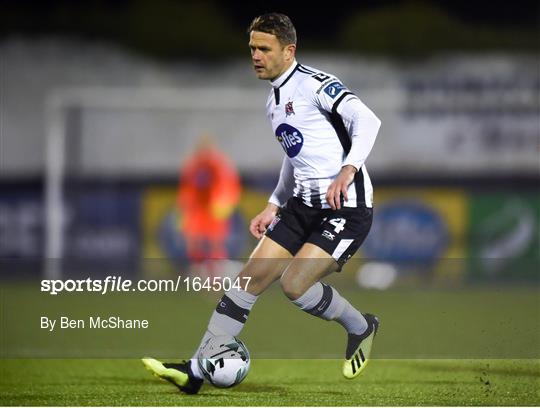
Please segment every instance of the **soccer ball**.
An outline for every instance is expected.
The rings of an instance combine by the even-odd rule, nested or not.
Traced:
[[[240,383],[247,375],[250,365],[250,360],[249,351],[242,341],[232,336],[216,336],[210,338],[204,343],[199,352],[198,359],[199,368],[207,380],[216,387],[223,388],[231,387]]]

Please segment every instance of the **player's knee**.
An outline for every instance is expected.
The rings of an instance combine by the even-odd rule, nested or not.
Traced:
[[[284,294],[291,300],[296,300],[302,296],[306,289],[301,283],[298,279],[290,278],[285,273],[280,280],[281,287]]]

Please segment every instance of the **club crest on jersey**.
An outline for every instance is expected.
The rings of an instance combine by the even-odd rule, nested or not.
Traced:
[[[288,157],[292,158],[296,156],[300,151],[303,145],[303,137],[300,131],[286,123],[282,123],[276,128],[275,133],[277,139],[282,146]]]
[[[289,116],[295,114],[293,107],[293,101],[289,101],[285,106],[285,112],[287,118]]]

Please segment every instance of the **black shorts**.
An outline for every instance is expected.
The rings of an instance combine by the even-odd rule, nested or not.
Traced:
[[[296,254],[305,243],[311,243],[321,248],[336,260],[340,269],[345,263],[359,248],[369,232],[372,222],[373,212],[372,208],[364,207],[355,208],[343,207],[338,210],[312,208],[303,203],[300,198],[290,197],[285,206],[281,208],[275,218],[266,231],[266,235],[289,251],[292,255]]]

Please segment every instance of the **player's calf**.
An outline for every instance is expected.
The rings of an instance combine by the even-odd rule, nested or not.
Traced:
[[[360,374],[365,368],[370,356],[373,340],[379,325],[378,319],[374,316],[370,314],[362,314],[356,309],[333,288],[330,286],[321,282],[317,282],[300,296],[293,300],[292,302],[308,313],[326,320],[333,320],[339,323],[347,330],[348,336],[348,341],[346,353],[346,358],[343,367],[343,375],[348,379],[354,378]]]

